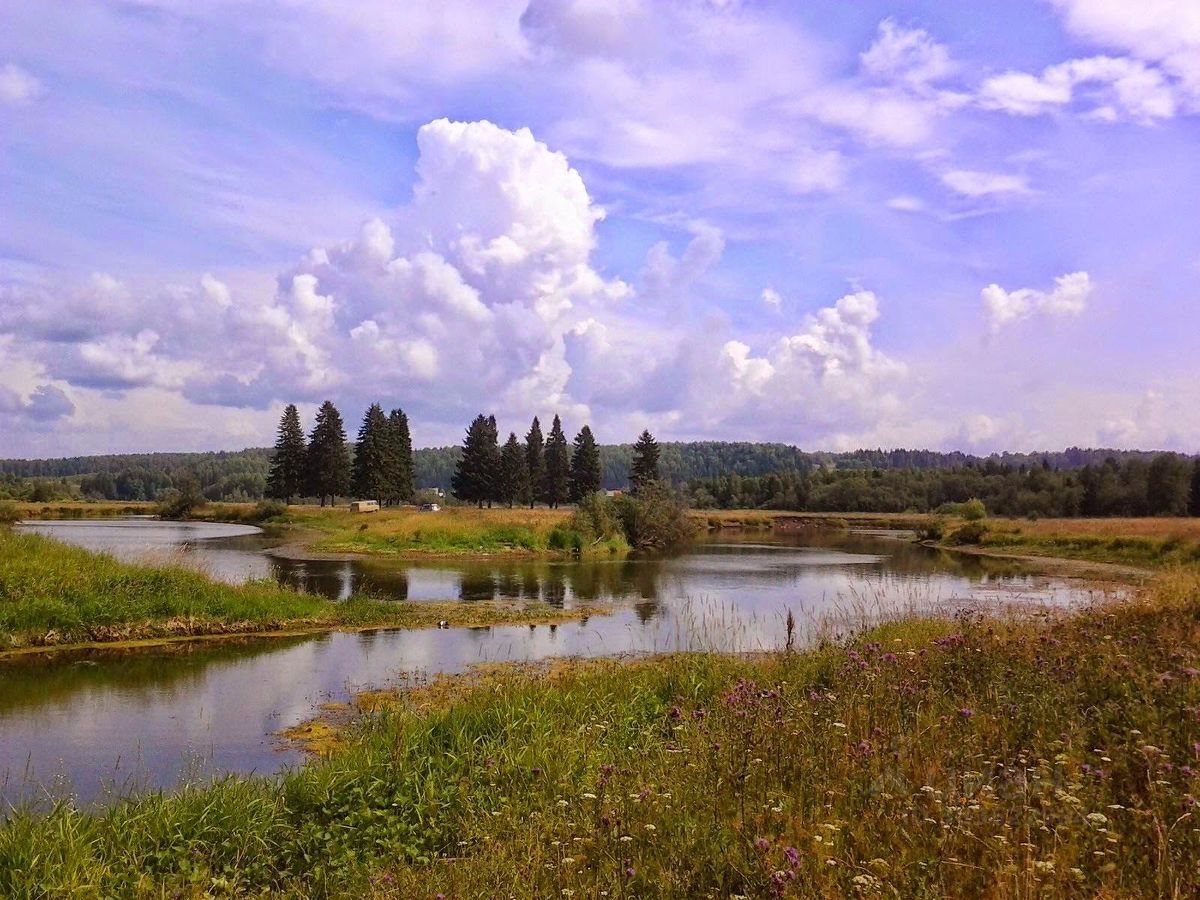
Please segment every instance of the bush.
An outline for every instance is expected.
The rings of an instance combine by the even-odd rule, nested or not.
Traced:
[[[0,525],[10,525],[20,520],[22,517],[19,507],[14,503],[10,501],[0,501]]]
[[[612,501],[599,491],[581,499],[567,525],[589,543],[594,543],[606,540],[621,533],[621,524],[617,517]]]
[[[973,498],[961,503],[944,503],[937,510],[939,514],[958,516],[968,521],[978,521],[986,518],[987,512],[985,504],[977,498]]]
[[[987,525],[981,521],[971,521],[954,531],[949,538],[949,543],[956,545],[980,544],[988,531]]]
[[[696,527],[690,518],[685,500],[682,495],[660,482],[652,482],[642,486],[637,496],[623,495],[613,505],[628,543],[636,549],[663,550],[684,543],[692,537]]]
[[[939,518],[933,520],[923,527],[917,530],[918,539],[924,541],[939,541],[945,536],[945,522]]]
[[[280,500],[261,500],[256,504],[250,512],[247,517],[251,521],[257,523],[281,516],[287,513],[288,505]]]
[[[548,547],[553,550],[578,552],[582,550],[584,543],[582,535],[572,528],[557,526],[548,535]]]

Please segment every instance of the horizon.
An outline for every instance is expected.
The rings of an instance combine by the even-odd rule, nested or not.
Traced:
[[[1031,0],[970,4],[762,0],[504,0],[485,9],[464,0],[407,9],[379,0],[358,4],[159,0],[10,0],[0,38],[0,458],[38,459],[148,452],[223,452],[270,446],[283,404],[296,401],[307,426],[319,401],[335,397],[352,435],[371,396],[386,395],[411,416],[415,446],[452,447],[478,408],[526,425],[538,409],[559,409],[570,424],[633,437],[647,427],[662,441],[782,443],[816,452],[919,447],[946,454],[1053,453],[1043,446],[1200,452],[1200,217],[1200,13],[1173,0]]]

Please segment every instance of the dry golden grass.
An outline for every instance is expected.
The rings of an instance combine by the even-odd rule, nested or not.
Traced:
[[[988,523],[998,530],[1013,530],[1035,537],[1060,536],[1088,536],[1108,538],[1146,538],[1163,540],[1177,537],[1187,541],[1200,542],[1200,518],[1182,518],[1158,517],[1154,518],[1097,518],[1024,520],[1018,519],[990,519]]]

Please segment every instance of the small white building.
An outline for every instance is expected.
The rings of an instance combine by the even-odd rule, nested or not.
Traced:
[[[361,513],[374,512],[379,511],[380,506],[377,500],[358,500],[350,502],[350,508],[352,512]]]

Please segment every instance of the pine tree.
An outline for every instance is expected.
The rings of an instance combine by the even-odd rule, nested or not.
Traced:
[[[530,429],[525,438],[525,450],[529,484],[530,488],[528,499],[529,507],[533,508],[535,501],[541,498],[544,492],[545,472],[545,446],[539,420],[535,415],[532,421]]]
[[[517,502],[523,503],[527,501],[530,493],[528,466],[524,449],[514,433],[511,432],[501,451],[499,498],[502,502],[506,502],[510,508]]]
[[[400,409],[393,409],[388,417],[388,448],[390,459],[390,475],[387,492],[387,503],[392,504],[407,502],[414,494],[414,463],[410,430],[407,415]]]
[[[570,469],[570,492],[571,500],[576,503],[601,489],[602,473],[599,449],[589,426],[584,425],[575,438]]]
[[[327,497],[332,505],[336,496],[346,495],[350,487],[351,464],[346,443],[346,435],[341,415],[331,401],[325,401],[318,411],[306,454],[307,481],[310,493],[319,497],[323,507]]]
[[[636,494],[643,486],[651,482],[659,480],[659,464],[660,448],[653,436],[648,430],[644,430],[635,444],[633,450],[633,458],[630,475],[630,483],[631,491]]]
[[[486,500],[489,504],[496,498],[499,463],[495,417],[476,416],[467,430],[462,449],[452,480],[452,492],[455,497],[466,502],[475,502],[481,507]]]
[[[568,497],[570,478],[570,461],[568,447],[559,416],[555,414],[551,430],[545,446],[545,476],[543,480],[542,499],[550,508],[555,508]]]
[[[382,503],[387,495],[389,486],[393,478],[393,466],[394,458],[391,452],[388,420],[379,403],[373,403],[364,416],[355,447],[352,482],[352,490],[359,498],[372,499]]]
[[[288,502],[303,493],[305,485],[306,463],[306,444],[296,405],[288,404],[281,419],[266,488],[266,496]]]

